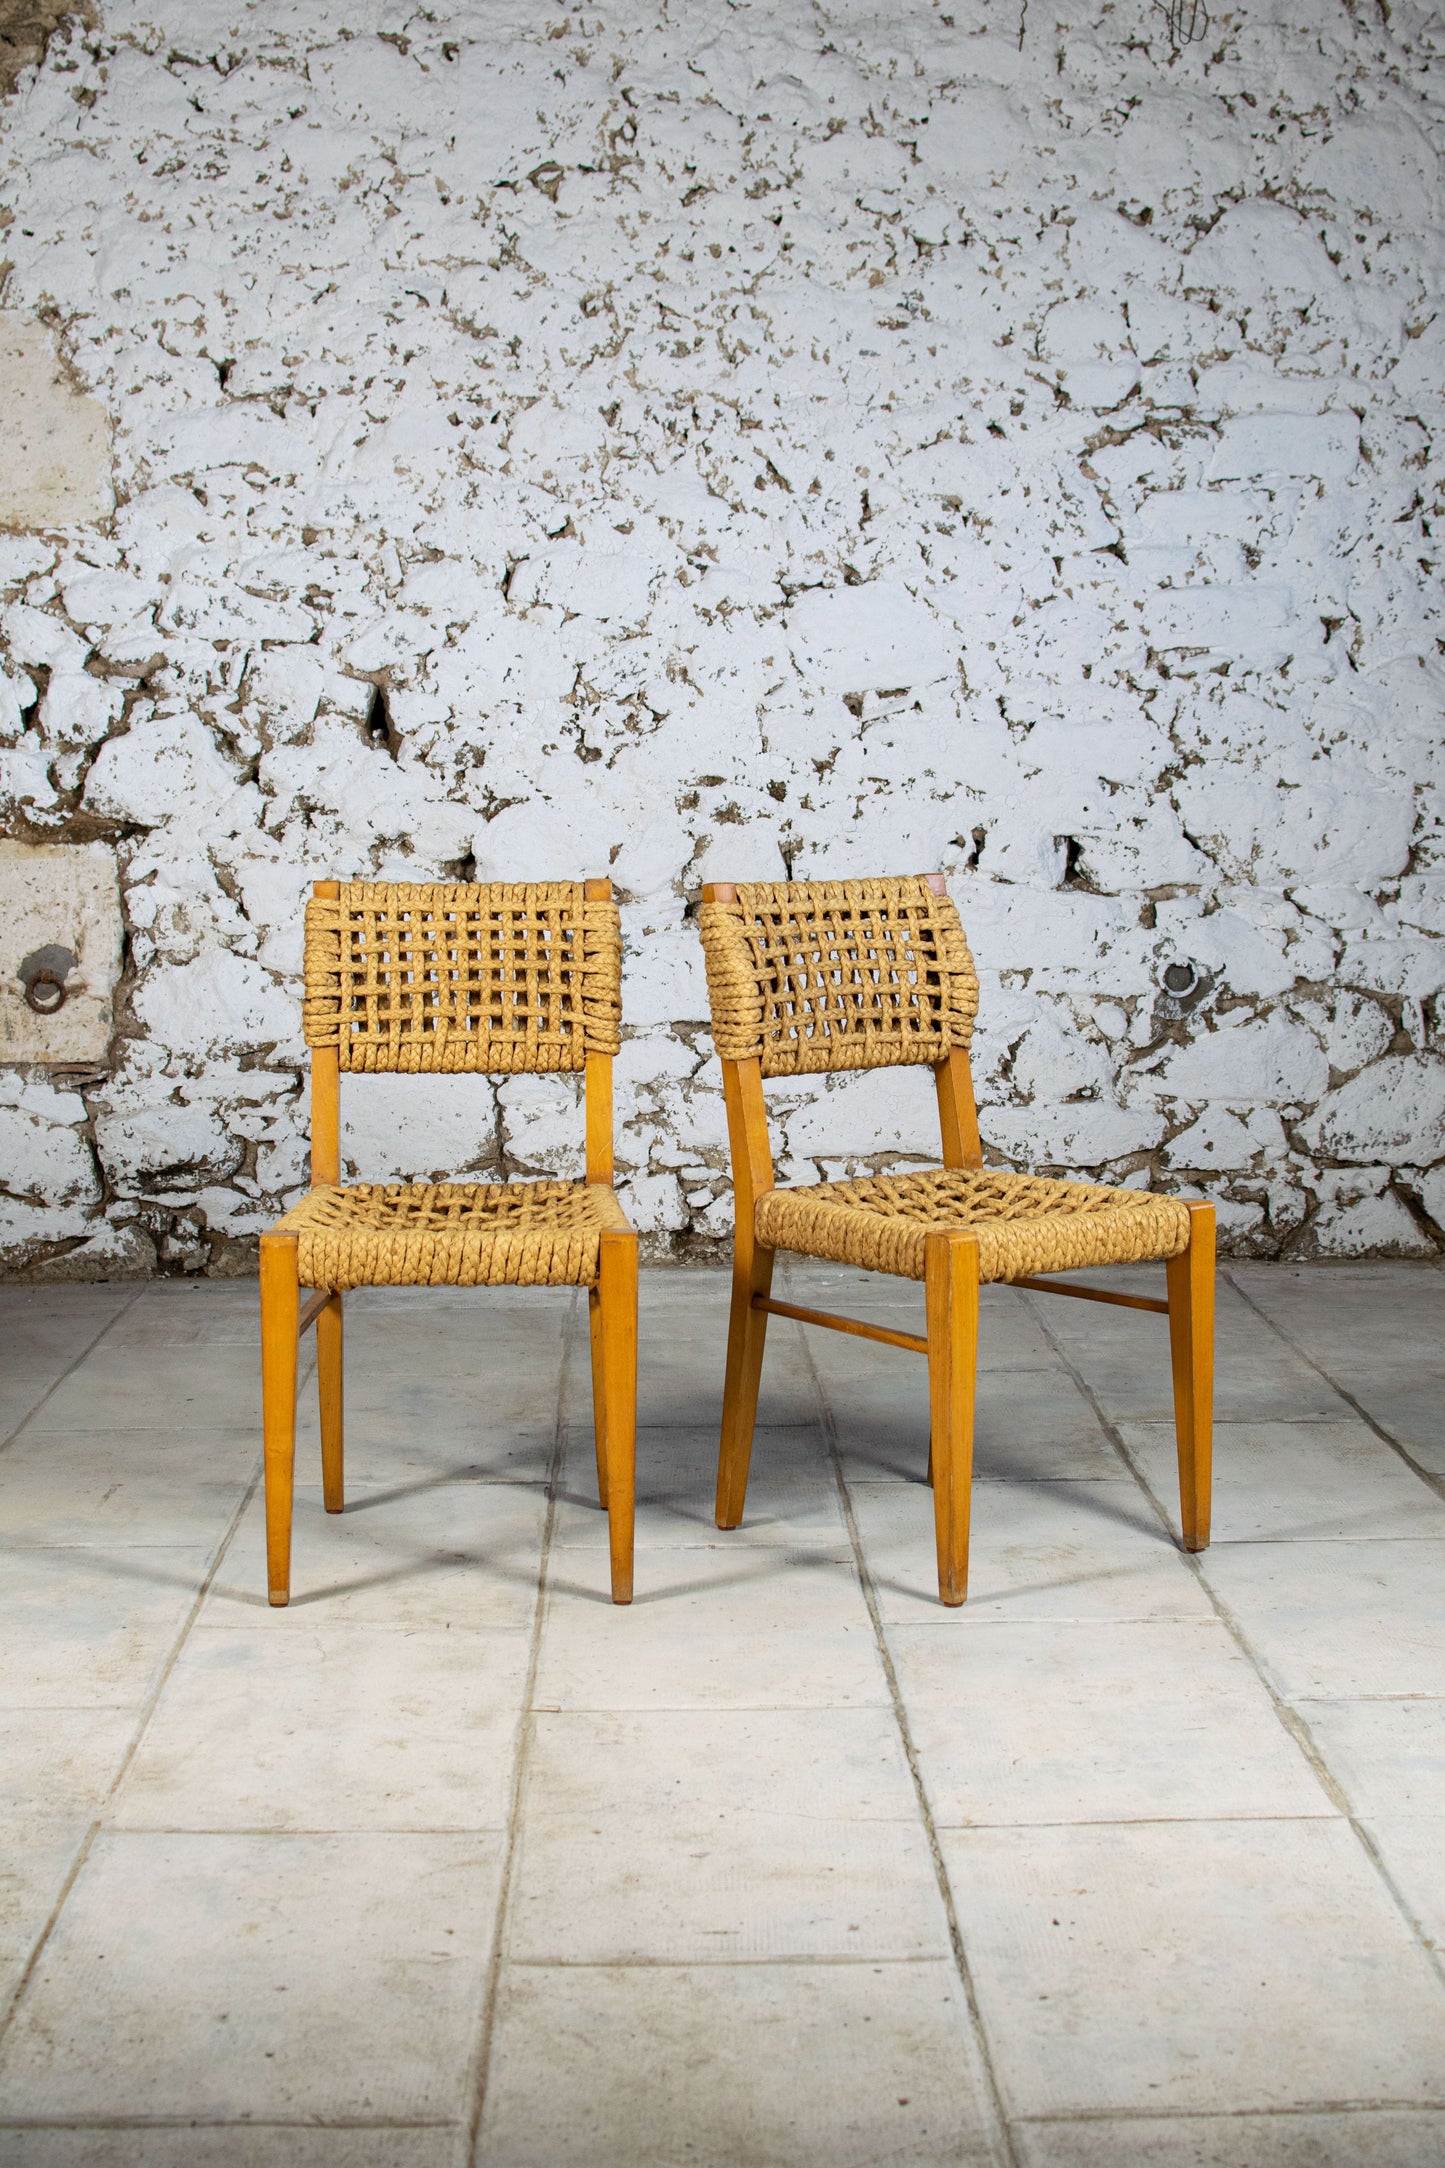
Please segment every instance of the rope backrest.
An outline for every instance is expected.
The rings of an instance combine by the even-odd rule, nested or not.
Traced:
[[[971,956],[955,906],[923,876],[846,881],[739,884],[729,900],[703,900],[700,914],[715,1046],[724,1059],[760,1059],[764,1077],[944,1060],[952,1046],[968,1047],[978,1001],[978,985]]]
[[[304,1030],[311,1048],[338,1047],[341,1071],[462,1072],[506,1073],[583,1070],[588,1052],[617,1053],[621,1012],[621,927],[615,903],[586,899],[582,882],[511,884],[397,884],[341,883],[336,899],[313,895],[306,912]]]

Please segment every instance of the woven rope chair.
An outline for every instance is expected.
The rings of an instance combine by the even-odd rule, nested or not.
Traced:
[[[311,1056],[311,1188],[260,1240],[268,1581],[272,1606],[289,1600],[298,1335],[316,1323],[324,1506],[343,1510],[342,1299],[345,1289],[374,1285],[544,1285],[588,1288],[599,1497],[609,1516],[613,1600],[632,1598],[638,1243],[613,1193],[612,1059],[619,1047],[621,950],[619,921],[608,880],[519,885],[317,883],[306,913],[304,1029]],[[507,1073],[581,1071],[585,1078],[586,1180],[436,1185],[340,1184],[340,1077],[343,1072]],[[300,1288],[315,1290],[302,1308]]]
[[[722,1064],[735,1193],[735,1254],[716,1508],[718,1527],[735,1528],[742,1519],[768,1315],[779,1314],[926,1354],[929,1366],[931,1449],[940,1598],[949,1606],[966,1596],[980,1284],[997,1281],[1169,1315],[1184,1545],[1200,1551],[1209,1537],[1215,1232],[1213,1206],[1141,1192],[1031,1176],[983,1166],[968,1052],[979,990],[958,914],[938,877],[704,887],[701,916],[714,1040]],[[942,1167],[903,1175],[775,1188],[763,1093],[763,1080],[899,1064],[933,1067],[942,1132]],[[926,1338],[773,1300],[770,1290],[777,1249],[925,1282]],[[1166,1264],[1167,1301],[1057,1282],[1039,1275],[1145,1260]]]

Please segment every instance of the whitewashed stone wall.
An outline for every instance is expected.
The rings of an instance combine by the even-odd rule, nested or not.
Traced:
[[[5,310],[47,324],[113,433],[115,515],[0,536],[0,752],[12,836],[114,843],[129,933],[110,1071],[0,1070],[7,1259],[32,1272],[230,1268],[303,1178],[298,908],[315,876],[612,873],[630,938],[619,1141],[632,1213],[657,1233],[721,1236],[731,1208],[690,905],[703,878],[945,867],[984,968],[979,1070],[986,1137],[1006,1159],[1215,1194],[1237,1250],[1429,1254],[1445,1239],[1441,620],[1436,548],[1445,418],[1439,10],[1403,0],[1244,0],[1177,56],[1152,0],[1072,7],[783,0],[562,11],[360,0],[106,0],[23,79],[3,118]],[[572,1096],[551,1083],[368,1081],[352,1090],[348,1158],[362,1176],[577,1167]],[[914,1074],[777,1092],[784,1179],[933,1153],[931,1094]]]

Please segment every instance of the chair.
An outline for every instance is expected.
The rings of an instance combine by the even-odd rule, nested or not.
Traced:
[[[269,1597],[274,1607],[289,1600],[298,1334],[316,1325],[324,1506],[343,1510],[342,1301],[344,1290],[371,1285],[544,1285],[588,1288],[599,1497],[609,1515],[612,1600],[626,1604],[632,1597],[636,1376],[637,1242],[613,1192],[612,1059],[619,1047],[621,947],[618,913],[607,880],[522,885],[317,883],[306,912],[304,1030],[311,1053],[311,1189],[260,1240],[265,1485]],[[342,1072],[512,1073],[585,1072],[586,1181],[341,1185],[339,1095]],[[299,1289],[316,1290],[301,1308]]]
[[[1184,1547],[1201,1551],[1209,1538],[1213,1344],[1214,1210],[1206,1203],[989,1168],[983,1165],[968,1053],[979,993],[973,963],[955,907],[938,875],[891,879],[705,886],[700,916],[715,1045],[722,1065],[735,1194],[735,1250],[716,1506],[718,1527],[735,1528],[742,1519],[768,1316],[781,1315],[925,1354],[929,1365],[930,1445],[940,1599],[958,1606],[966,1597],[980,1284],[1001,1282],[1169,1315]],[[932,1066],[942,1126],[942,1167],[783,1189],[775,1188],[763,1093],[763,1080],[898,1064]],[[924,1282],[927,1338],[771,1299],[774,1258],[778,1249]],[[1147,1260],[1166,1263],[1167,1300],[1056,1282],[1041,1275]]]

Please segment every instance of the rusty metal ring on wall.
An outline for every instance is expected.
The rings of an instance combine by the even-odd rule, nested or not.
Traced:
[[[41,969],[28,978],[25,984],[25,1000],[32,1010],[42,1015],[53,1015],[63,1006],[67,998],[67,989],[62,978],[51,970]]]

